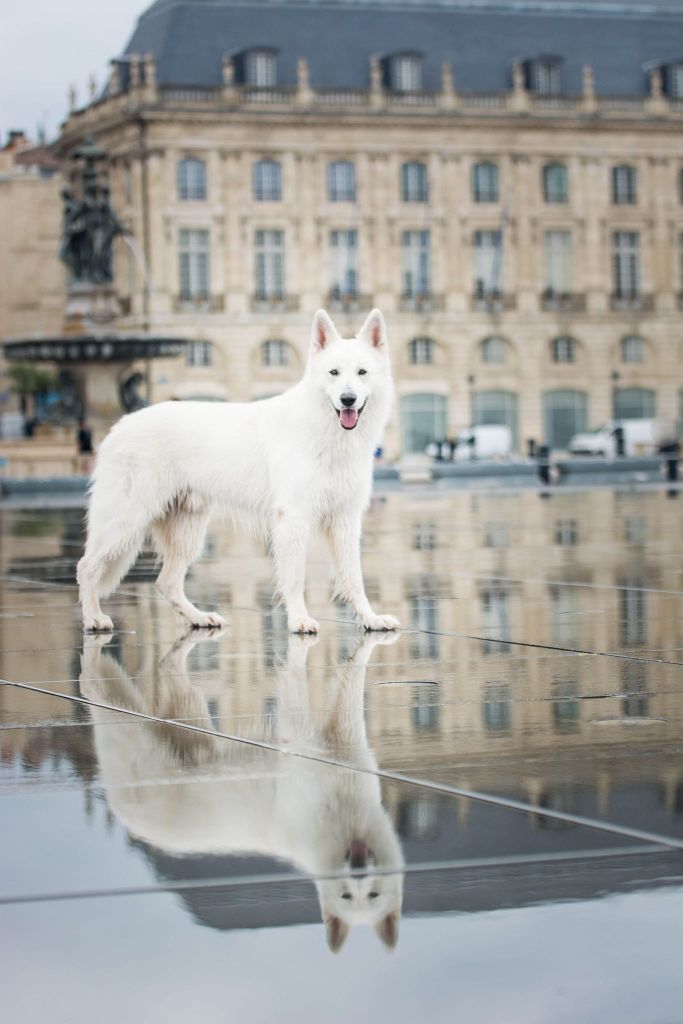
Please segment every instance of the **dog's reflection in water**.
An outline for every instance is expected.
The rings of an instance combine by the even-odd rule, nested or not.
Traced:
[[[216,734],[203,692],[190,681],[186,669],[187,655],[201,639],[196,633],[179,641],[160,663],[157,678],[132,681],[116,659],[103,650],[111,636],[88,637],[82,658],[81,693],[87,698],[158,718],[186,722],[205,731],[195,731],[160,721],[131,720],[111,724],[111,712],[91,706],[97,754],[110,807],[131,835],[165,852],[177,855],[257,854],[280,858],[315,878],[329,948],[339,952],[354,924],[370,924],[388,949],[397,944],[402,897],[403,863],[399,841],[382,801],[375,760],[367,740],[363,710],[366,668],[375,645],[395,642],[396,634],[366,635],[346,662],[332,669],[325,713],[311,714],[306,663],[314,639],[291,636],[286,661],[279,671],[279,733],[288,755],[226,739]],[[357,772],[326,763],[325,759],[355,766]],[[247,737],[259,740],[266,734],[254,728]]]

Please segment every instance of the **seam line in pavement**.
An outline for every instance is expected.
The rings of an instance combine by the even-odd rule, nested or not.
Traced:
[[[316,875],[285,873],[265,873],[260,875],[181,880],[154,886],[150,885],[128,886],[115,889],[97,889],[64,891],[56,893],[32,893],[14,896],[0,896],[0,905],[64,901],[121,896],[135,896],[220,888],[240,888],[255,885],[271,885],[331,880],[349,876],[335,873]],[[654,845],[639,845],[628,847],[573,851],[560,851],[553,853],[511,855],[507,857],[465,858],[452,860],[427,862],[390,868],[373,870],[372,874],[380,876],[425,874],[467,869],[542,865],[568,862],[602,860],[641,855],[650,856],[671,851],[666,847]]]
[[[427,780],[401,773],[384,769],[372,770],[333,759],[284,748],[258,740],[189,724],[173,719],[166,719],[102,702],[92,701],[82,697],[70,697],[35,685],[4,680],[16,687],[53,696],[110,711],[116,711],[141,720],[170,725],[207,736],[218,737],[258,749],[301,758],[309,761],[413,786],[447,795],[462,797],[473,801],[523,813],[530,814],[635,840],[683,851],[683,840],[661,834],[578,815],[573,815],[517,800]]]

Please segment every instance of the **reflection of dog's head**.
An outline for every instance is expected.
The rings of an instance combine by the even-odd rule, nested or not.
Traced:
[[[387,948],[392,949],[397,944],[402,900],[402,855],[396,835],[386,813],[380,806],[367,821],[365,828],[367,841],[355,838],[351,840],[345,852],[340,851],[343,861],[334,877],[318,880],[317,887],[329,948],[336,953],[341,949],[352,927],[357,924],[370,924]]]
[[[353,431],[364,418],[370,418],[383,428],[388,414],[391,395],[391,374],[388,351],[386,326],[381,311],[374,309],[355,338],[343,340],[325,310],[319,310],[314,316],[307,374],[308,380],[313,380],[328,402],[331,416],[335,414],[343,431]]]

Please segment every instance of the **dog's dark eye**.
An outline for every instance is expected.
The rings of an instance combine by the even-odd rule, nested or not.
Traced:
[[[335,376],[339,374],[339,370],[335,368],[330,370],[330,375],[335,375]]]
[[[342,894],[342,898],[346,900],[350,900],[352,897],[350,893],[348,892],[346,892]]]
[[[362,368],[358,370],[358,375],[365,375],[367,372],[367,370]]]
[[[370,899],[374,899],[379,897],[379,893],[374,891],[373,891],[368,894],[368,895]]]

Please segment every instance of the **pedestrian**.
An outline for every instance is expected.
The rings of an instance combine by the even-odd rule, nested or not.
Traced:
[[[92,467],[94,451],[92,440],[92,433],[84,418],[78,420],[78,430],[76,434],[76,439],[78,448],[79,462],[79,472],[89,475]]]

